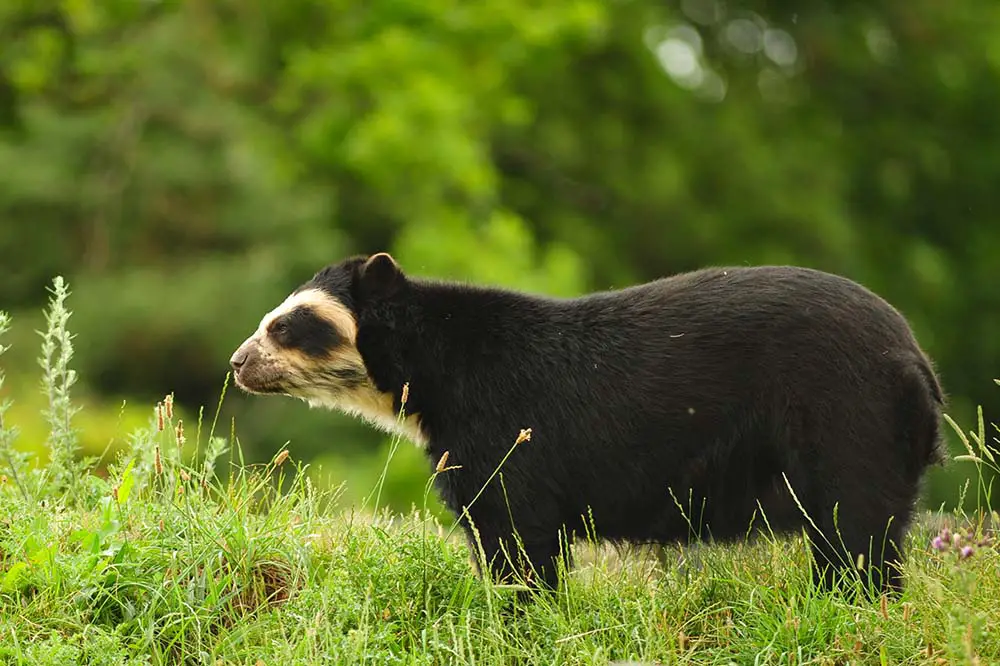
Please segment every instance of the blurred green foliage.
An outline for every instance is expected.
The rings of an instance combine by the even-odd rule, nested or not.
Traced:
[[[836,271],[862,281],[904,310],[938,364],[960,423],[979,402],[993,421],[999,405],[992,381],[1000,364],[1000,292],[996,285],[1000,124],[992,116],[1000,104],[1000,5],[980,0],[954,6],[927,0],[827,3],[618,0],[359,2],[324,0],[250,1],[12,0],[0,9],[0,307],[15,313],[7,392],[34,391],[39,314],[51,276],[63,273],[70,283],[80,385],[114,422],[126,398],[136,411],[172,390],[189,410],[213,409],[226,376],[228,355],[263,314],[321,265],[350,253],[389,249],[414,273],[495,283],[561,295],[626,284],[708,264],[790,262]],[[288,439],[299,456],[331,461],[334,470],[368,470],[381,437],[361,424],[288,401],[251,399],[229,392],[222,416],[235,419],[249,458],[266,458]],[[100,425],[83,441],[92,449],[106,445],[106,427]],[[952,497],[954,483],[935,482],[932,502]]]

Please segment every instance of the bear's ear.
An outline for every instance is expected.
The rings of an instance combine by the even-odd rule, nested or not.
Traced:
[[[405,279],[399,265],[393,257],[387,253],[381,252],[371,256],[359,269],[359,284],[361,292],[367,297],[382,298],[391,296],[397,292],[403,284]]]

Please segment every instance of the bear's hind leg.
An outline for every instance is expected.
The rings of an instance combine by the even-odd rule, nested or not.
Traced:
[[[871,598],[887,593],[895,595],[902,591],[903,583],[901,568],[903,557],[902,548],[911,517],[911,509],[908,501],[891,502],[884,496],[874,492],[851,497],[842,497],[836,507],[836,521],[832,501],[811,517],[821,532],[810,528],[808,532],[813,559],[813,580],[820,588],[830,591],[844,584],[850,585],[860,578],[862,592]]]

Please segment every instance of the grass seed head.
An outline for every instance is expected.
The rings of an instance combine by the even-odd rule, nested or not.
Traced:
[[[445,451],[439,460],[437,464],[435,469],[436,473],[441,473],[444,469],[449,456],[449,451]]]

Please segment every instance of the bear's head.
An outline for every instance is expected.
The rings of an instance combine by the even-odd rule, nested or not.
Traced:
[[[379,322],[408,287],[407,279],[396,261],[386,252],[368,257],[353,257],[322,269],[261,319],[257,328],[232,355],[230,361],[236,385],[246,393],[261,395],[284,395],[301,399],[314,407],[326,407],[364,418],[384,430],[401,433],[418,443],[424,443],[417,417],[398,418],[404,379],[398,371],[400,363],[382,359],[397,352],[383,345],[377,363],[393,367],[370,368],[358,346],[362,318],[373,322],[365,330],[370,342],[384,338],[393,325]],[[392,383],[398,377],[399,387]]]

